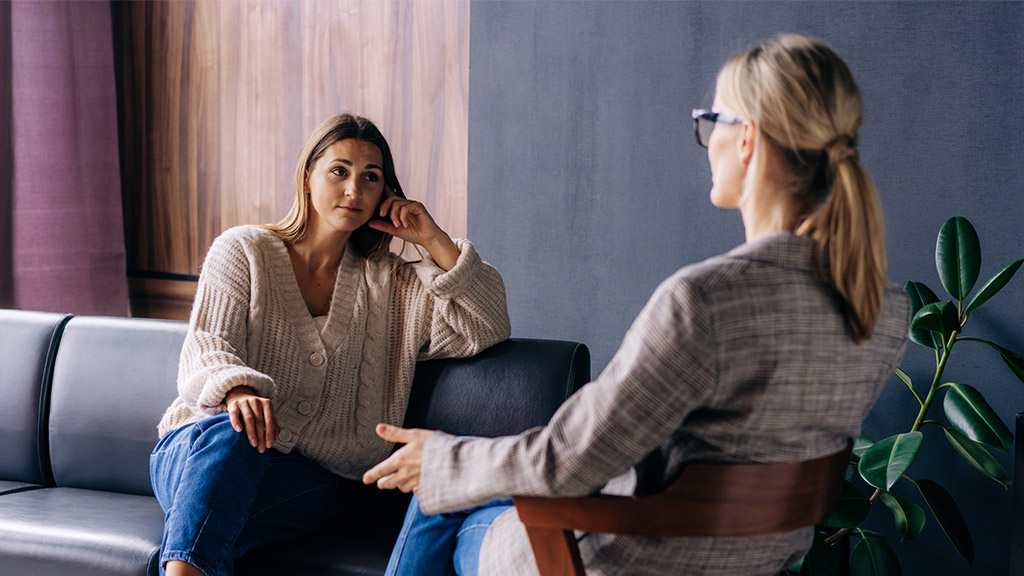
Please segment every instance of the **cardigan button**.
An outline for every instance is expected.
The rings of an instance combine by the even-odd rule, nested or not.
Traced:
[[[279,434],[279,439],[284,442],[290,442],[292,439],[292,432],[287,429],[282,429]]]
[[[297,408],[298,413],[302,415],[308,415],[312,410],[312,405],[307,401],[302,401],[298,403]]]
[[[315,352],[310,355],[309,360],[312,365],[318,367],[324,364],[325,360],[324,356],[320,352]]]

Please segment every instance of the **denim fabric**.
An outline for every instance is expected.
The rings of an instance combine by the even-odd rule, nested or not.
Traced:
[[[453,513],[426,515],[420,511],[418,498],[414,496],[411,501],[400,533],[387,566],[385,576],[476,576],[478,570],[480,549],[487,530],[497,516],[512,506],[512,500],[496,500],[479,507]]]
[[[234,559],[253,548],[315,531],[338,509],[338,487],[343,481],[311,460],[296,454],[284,454],[272,449],[261,454],[249,444],[246,434],[235,432],[226,413],[199,422],[176,429],[161,439],[150,457],[150,474],[154,492],[165,513],[164,533],[161,547],[160,572],[168,560],[183,560],[199,568],[208,576],[234,574]]]

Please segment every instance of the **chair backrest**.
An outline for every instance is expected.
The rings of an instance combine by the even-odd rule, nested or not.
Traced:
[[[830,515],[837,505],[849,459],[852,443],[846,449],[835,454],[808,461],[764,464],[692,463],[687,465],[677,480],[663,492],[639,498],[605,496],[567,498],[514,497],[517,511],[527,530],[542,576],[584,574],[572,531],[659,537],[731,537],[778,533],[819,523]]]
[[[158,440],[156,425],[177,394],[176,382],[179,357],[187,327],[185,322],[133,318],[75,317],[68,321],[57,353],[53,378],[49,426],[49,448],[56,486],[83,488],[146,495],[152,494],[148,470],[149,455]]]
[[[65,323],[71,316],[63,314],[15,310],[0,310],[0,481],[10,481],[41,485],[50,483],[49,461],[46,451],[46,415],[54,353]]]
[[[471,358],[437,360],[418,363],[405,422],[405,426],[441,430],[452,434],[492,437],[519,433],[529,428],[545,424],[564,401],[590,379],[590,355],[586,346],[575,342],[533,339],[511,339],[494,346]]]

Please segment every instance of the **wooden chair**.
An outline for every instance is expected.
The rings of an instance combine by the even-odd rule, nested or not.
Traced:
[[[695,462],[687,465],[677,480],[663,492],[643,497],[596,496],[572,498],[514,497],[515,508],[526,527],[541,576],[585,576],[574,531],[661,537],[713,537],[746,536],[783,532],[818,523],[830,516],[837,505],[852,446],[851,442],[845,450],[819,459],[789,463],[728,464]]]

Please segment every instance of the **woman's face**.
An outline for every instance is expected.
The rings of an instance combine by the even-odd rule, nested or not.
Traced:
[[[306,191],[310,196],[310,219],[316,222],[309,222],[316,229],[351,233],[368,222],[374,215],[384,193],[383,162],[381,150],[372,143],[355,139],[346,139],[335,142],[327,148],[306,178]]]
[[[743,124],[725,124],[719,123],[713,128],[708,143],[708,155],[712,176],[712,186],[710,198],[713,205],[723,208],[738,208],[739,202],[742,192],[743,179],[746,172],[746,164],[741,161],[741,141],[743,130]],[[736,115],[736,112],[723,106],[716,95],[711,111]]]

